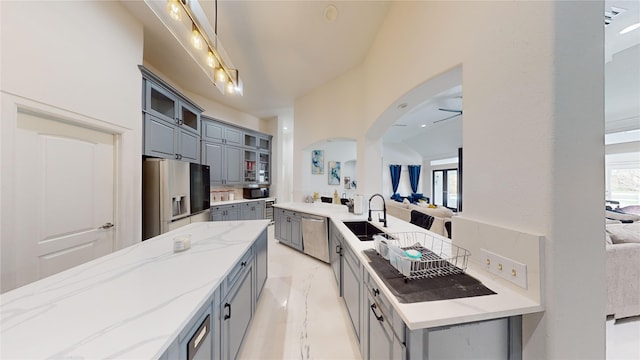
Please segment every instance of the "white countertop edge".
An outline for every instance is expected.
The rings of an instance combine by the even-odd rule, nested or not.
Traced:
[[[282,209],[307,213],[327,217],[333,220],[345,240],[384,293],[410,330],[414,330],[520,315],[544,311],[544,306],[509,289],[492,279],[493,275],[477,267],[471,260],[465,273],[476,278],[497,294],[408,304],[400,303],[369,264],[368,259],[362,250],[373,248],[373,242],[361,242],[340,222],[352,220],[367,220],[367,214],[357,215],[349,213],[346,206],[326,203],[281,203],[273,206]],[[388,228],[384,229],[381,224],[375,224],[381,229],[389,233],[411,231],[425,232],[438,237],[449,240],[439,235],[396,218],[387,214],[388,222]]]

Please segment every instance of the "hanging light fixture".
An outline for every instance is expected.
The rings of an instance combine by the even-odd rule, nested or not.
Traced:
[[[152,0],[145,0],[146,4],[157,16],[191,56],[199,65],[222,94],[243,94],[243,87],[238,70],[234,69],[217,35],[217,0],[215,2],[215,30],[212,31],[209,21],[197,0],[167,0],[166,5],[162,1]]]

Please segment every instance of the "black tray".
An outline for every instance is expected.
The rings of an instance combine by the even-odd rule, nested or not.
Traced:
[[[480,281],[465,273],[432,278],[420,279],[416,279],[405,281],[405,277],[386,260],[379,255],[375,249],[364,250],[365,255],[369,258],[370,265],[391,291],[397,298],[400,303],[410,303],[451,299],[478,296],[497,294],[483,285]]]

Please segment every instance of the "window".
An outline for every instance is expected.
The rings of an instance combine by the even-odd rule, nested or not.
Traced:
[[[433,170],[433,187],[432,191],[433,197],[433,204],[447,207],[451,209],[457,209],[458,195],[458,169],[445,169],[443,170]]]
[[[606,200],[618,201],[620,207],[631,205],[636,205],[640,204],[640,153],[625,153],[621,154],[612,154],[606,156]]]

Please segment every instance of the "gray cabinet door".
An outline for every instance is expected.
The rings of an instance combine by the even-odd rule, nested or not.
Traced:
[[[286,221],[286,219],[283,214],[283,211],[279,209],[274,209],[274,236],[276,240],[282,241],[282,235],[284,224]]]
[[[179,130],[173,125],[156,117],[146,114],[144,124],[144,131],[145,135],[144,142],[144,151],[145,155],[171,159],[175,159],[175,154],[177,153],[176,134]]]
[[[223,360],[231,360],[235,359],[246,332],[253,313],[254,287],[252,282],[254,269],[250,263],[240,278],[229,292],[226,298],[221,303],[220,309],[221,331],[221,352]]]
[[[256,300],[258,299],[265,284],[267,278],[268,272],[268,242],[267,233],[268,232],[264,231],[255,244],[255,252],[254,250],[256,264],[255,268],[256,280],[256,288],[255,292]]]
[[[178,110],[181,127],[186,130],[199,136],[201,132],[201,128],[200,111],[194,107],[183,101],[179,101],[179,110]]]
[[[144,97],[145,101],[144,106],[146,112],[155,116],[159,119],[163,120],[171,124],[174,124],[177,117],[178,98],[175,94],[161,86],[149,80],[145,80],[145,92]]]
[[[252,203],[253,202],[245,202],[247,203],[242,203],[240,206],[241,210],[241,214],[240,219],[243,220],[255,220],[255,208]]]
[[[342,282],[343,298],[353,327],[358,341],[360,338],[360,307],[363,301],[362,296],[362,280],[360,263],[358,260],[349,248],[345,248],[343,256]]]
[[[225,125],[212,121],[204,120],[202,122],[202,139],[208,141],[208,142],[223,143],[224,137],[224,133]]]
[[[211,221],[223,221],[224,210],[219,207],[215,207],[211,209]]]
[[[291,216],[290,220],[291,228],[291,233],[290,237],[291,245],[299,250],[303,249],[302,239],[301,226],[301,218],[298,214],[294,216]]]
[[[258,202],[254,202],[255,212],[255,219],[263,219],[266,217],[264,216],[265,210],[265,202],[263,201],[256,201]]]
[[[196,135],[191,132],[183,130],[183,127],[180,127],[178,134],[179,137],[178,142],[178,153],[182,161],[187,161],[196,163],[200,163],[200,137]]]
[[[202,143],[202,163],[208,165],[210,168],[210,184],[222,184],[225,178],[224,165],[224,145],[217,143],[203,142]]]
[[[343,295],[341,283],[342,279],[341,272],[342,264],[342,243],[337,230],[332,222],[330,227],[329,246],[329,250],[330,264],[335,277],[339,292],[339,296]]]
[[[242,184],[242,169],[241,167],[242,163],[243,149],[235,147],[229,146],[225,146],[225,156],[226,175],[225,184],[231,185],[232,184]]]
[[[243,131],[240,129],[232,127],[225,127],[224,130],[224,135],[225,143],[228,145],[241,146],[243,145]]]
[[[227,207],[224,220],[229,221],[233,221],[240,220],[240,213],[238,207],[235,205],[231,205]]]
[[[365,359],[368,353],[368,359],[394,359],[393,343],[394,338],[390,325],[389,327],[390,319],[385,318],[372,299],[370,294],[367,291],[367,306],[368,314],[366,324],[367,330],[365,334]]]

